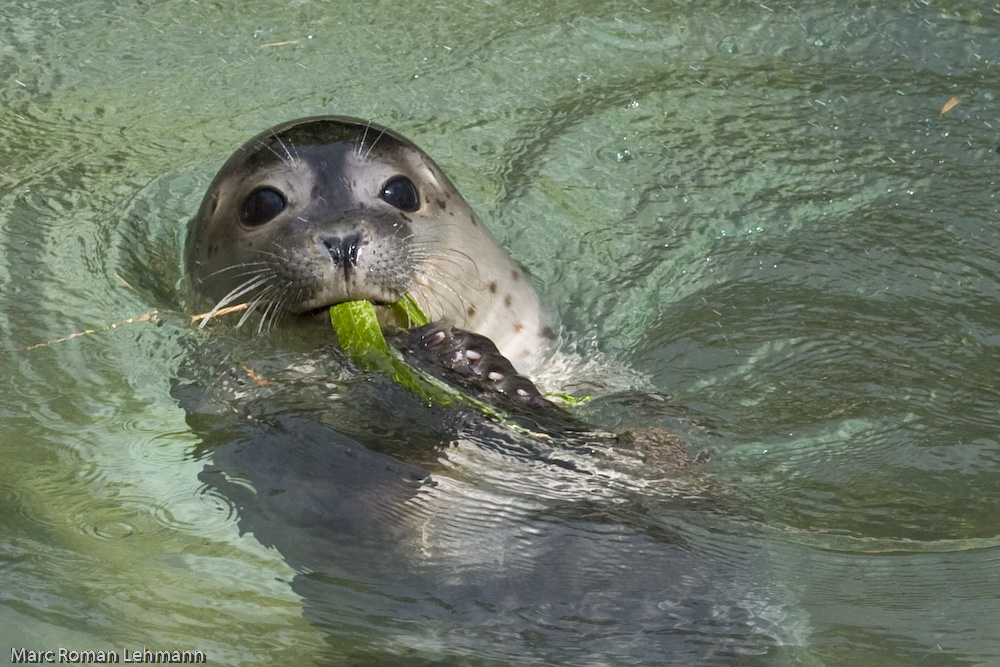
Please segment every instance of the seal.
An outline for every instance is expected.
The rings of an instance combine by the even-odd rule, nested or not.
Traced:
[[[247,142],[228,159],[212,182],[188,231],[185,260],[194,289],[215,303],[214,312],[230,304],[247,302],[250,312],[260,312],[259,329],[287,316],[317,314],[338,303],[366,298],[377,305],[381,324],[405,327],[387,306],[408,293],[429,318],[487,337],[520,373],[530,373],[554,332],[525,273],[506,252],[431,158],[406,138],[377,124],[349,117],[323,116],[290,121],[265,131]]]

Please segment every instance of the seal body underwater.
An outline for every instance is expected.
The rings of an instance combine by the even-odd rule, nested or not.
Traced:
[[[251,139],[232,155],[212,182],[188,231],[185,262],[195,290],[213,301],[216,309],[244,301],[261,314],[260,327],[286,315],[308,315],[345,301],[367,299],[382,307],[409,294],[429,318],[487,337],[521,374],[530,372],[549,341],[555,337],[528,277],[496,240],[445,175],[423,151],[402,136],[370,122],[341,116],[324,116],[291,121],[268,130]],[[393,320],[391,308],[378,308],[383,325],[407,325]]]

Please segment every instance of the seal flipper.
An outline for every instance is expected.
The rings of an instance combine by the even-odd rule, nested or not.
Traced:
[[[411,329],[398,330],[386,335],[386,340],[422,368],[444,381],[519,416],[531,418],[533,426],[553,435],[564,436],[566,444],[587,447],[594,441],[611,443],[637,453],[645,459],[655,460],[661,468],[678,470],[695,463],[708,461],[709,452],[705,449],[692,459],[688,454],[689,444],[681,437],[659,427],[628,428],[616,433],[597,430],[542,396],[530,379],[518,373],[488,337],[457,328],[444,322],[435,322]]]
[[[446,382],[455,384],[479,397],[501,397],[508,402],[547,410],[562,411],[554,403],[543,397],[530,379],[518,373],[508,359],[501,354],[494,343],[487,337],[457,328],[444,322],[435,322],[420,327],[396,331],[386,336],[390,343]]]

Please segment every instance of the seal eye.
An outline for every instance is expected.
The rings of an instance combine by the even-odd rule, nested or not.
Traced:
[[[420,208],[419,196],[415,186],[410,179],[405,176],[396,176],[391,178],[384,184],[380,195],[382,199],[391,205],[405,212],[413,212]]]
[[[241,219],[244,224],[251,227],[263,225],[278,215],[286,206],[286,199],[281,192],[271,187],[264,186],[254,189],[247,197],[244,202],[241,213]]]

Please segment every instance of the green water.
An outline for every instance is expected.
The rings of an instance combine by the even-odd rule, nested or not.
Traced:
[[[1000,153],[1000,5],[994,2],[501,2],[445,3],[73,1],[5,2],[0,18],[0,657],[10,649],[203,649],[212,663],[653,664],[951,665],[1000,663],[1000,395],[995,378],[1000,355]],[[652,469],[582,478],[470,436],[404,400],[400,433],[382,387],[315,362],[314,373],[282,370],[310,351],[296,334],[197,333],[188,324],[180,258],[185,226],[217,168],[250,135],[289,118],[327,113],[367,117],[402,132],[431,154],[535,280],[564,327],[563,347],[604,369],[623,366],[642,374],[641,392],[660,392],[711,428],[685,434],[713,451],[713,461],[676,486]],[[189,419],[172,389],[189,365],[226,366],[216,351],[231,348],[279,378],[271,390],[246,401],[221,397],[212,418]],[[434,488],[403,489],[404,461],[436,467]],[[30,347],[154,311],[157,323],[133,323],[42,347]],[[323,415],[293,408],[292,390],[330,403]],[[612,418],[626,425],[638,411],[622,407]]]

